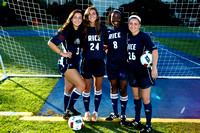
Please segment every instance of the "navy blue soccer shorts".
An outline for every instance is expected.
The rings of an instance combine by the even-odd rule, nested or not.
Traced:
[[[77,69],[78,73],[79,71],[79,64],[80,60],[77,60],[69,59],[65,57],[63,57],[61,56],[58,61],[58,68],[62,75],[66,72],[67,69]]]
[[[151,69],[149,69],[151,68],[147,69],[147,71],[143,71],[141,74],[141,72],[133,71],[134,70],[129,71],[128,78],[129,76],[129,85],[132,87],[141,87],[141,89],[146,89],[153,85],[155,85],[155,81],[151,76]]]
[[[107,61],[107,64],[106,65],[108,78],[109,80],[113,80],[117,79],[122,80],[128,80],[128,71],[127,62],[113,62]]]
[[[93,77],[91,76],[97,77],[101,77],[105,75],[105,63],[104,59],[88,59],[84,58],[82,59],[81,68],[81,73],[84,79],[89,79]]]

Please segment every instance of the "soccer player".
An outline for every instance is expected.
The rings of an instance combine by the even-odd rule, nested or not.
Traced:
[[[102,93],[102,89],[101,86],[103,81],[103,77],[105,73],[105,60],[104,62],[105,57],[104,44],[104,40],[106,32],[106,28],[105,26],[100,24],[99,16],[97,11],[95,7],[91,6],[86,9],[83,20],[84,32],[84,42],[83,51],[82,58],[83,56],[82,63],[82,67],[81,65],[82,72],[81,72],[83,77],[86,84],[86,87],[82,94],[84,103],[85,111],[85,115],[84,117],[85,121],[90,121],[90,117],[89,106],[90,100],[91,80],[92,76],[94,76],[94,92],[95,96],[94,97],[94,101],[95,109],[92,115],[92,121],[97,121],[98,117],[98,110],[101,100]]]
[[[63,117],[64,119],[68,118],[73,115],[78,115],[82,114],[74,109],[74,105],[81,93],[85,88],[85,83],[83,79],[81,77],[79,73],[80,55],[80,50],[83,40],[81,36],[83,31],[81,27],[82,19],[82,11],[77,9],[73,11],[72,11],[66,21],[63,25],[58,31],[56,35],[49,40],[48,44],[52,50],[53,50],[61,56],[58,61],[58,67],[61,73],[65,78],[65,82],[64,101],[64,113]],[[60,50],[57,46],[61,43],[64,50]]]
[[[128,52],[129,56],[128,58],[129,62],[128,67],[129,65],[129,84],[132,88],[133,93],[134,97],[135,115],[135,120],[132,121],[129,125],[130,127],[141,128],[140,115],[141,108],[142,104],[141,99],[142,96],[143,101],[146,118],[146,126],[139,132],[146,133],[151,132],[152,128],[151,122],[152,112],[152,107],[150,99],[150,96],[151,86],[154,85],[155,80],[158,76],[157,70],[158,52],[157,48],[156,47],[152,42],[149,36],[143,32],[139,30],[139,29],[141,25],[141,18],[137,15],[131,15],[128,20],[128,26],[131,33],[131,34],[128,35]],[[140,63],[140,57],[145,50],[149,50],[152,54],[152,58],[153,62],[152,69],[144,66]]]
[[[107,73],[111,88],[110,96],[112,101],[113,113],[109,114],[111,115],[106,118],[107,121],[110,121],[115,120],[119,118],[118,110],[117,105],[118,107],[118,89],[120,93],[121,111],[121,120],[120,124],[125,125],[126,123],[126,116],[125,112],[128,99],[127,90],[128,79],[127,60],[128,56],[127,47],[127,39],[128,25],[123,23],[122,22],[122,12],[117,9],[116,9],[112,11],[108,15],[107,19],[107,23],[109,27],[107,29],[107,41],[106,43],[108,48],[107,57]]]

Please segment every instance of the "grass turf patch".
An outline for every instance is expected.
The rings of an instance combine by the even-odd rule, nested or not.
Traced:
[[[200,46],[199,48],[200,40],[200,39],[188,39],[172,38],[157,38],[154,40],[159,42],[159,43],[172,48],[183,52],[196,57],[200,58],[200,53],[197,51],[200,51]]]
[[[189,28],[185,26],[154,26],[146,25],[142,25],[141,28],[142,31],[147,31],[152,32],[152,31],[167,32],[193,32],[196,31],[192,28]],[[198,34],[198,29],[197,32]]]
[[[17,78],[11,78],[0,82],[1,89],[0,90],[0,111],[22,112],[31,112],[35,115],[37,115],[38,114],[46,99],[51,92],[51,91],[54,87],[58,81],[59,78],[19,78],[15,77]]]

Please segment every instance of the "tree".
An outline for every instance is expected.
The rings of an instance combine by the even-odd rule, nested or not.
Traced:
[[[142,19],[142,24],[149,25],[172,25],[173,18],[172,16],[174,15],[174,11],[169,8],[169,5],[162,2],[160,1],[162,0],[136,0],[128,4],[121,5],[120,8],[124,8],[124,11],[127,12],[131,13],[132,12],[137,12],[137,13]]]
[[[75,2],[84,3],[88,3],[89,5],[93,5],[92,4],[90,1],[88,2],[88,0],[79,1],[73,0],[68,2],[67,2],[63,5],[58,5],[58,4],[54,2],[53,4],[48,6],[47,13],[52,15],[52,17],[56,19],[61,24],[63,24],[66,20],[68,16],[71,12],[72,11],[76,9],[83,9],[81,8],[86,9],[88,6],[86,4],[84,5],[78,4]]]

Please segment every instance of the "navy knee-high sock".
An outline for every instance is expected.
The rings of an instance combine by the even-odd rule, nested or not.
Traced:
[[[94,103],[95,107],[95,111],[98,112],[98,109],[101,101],[102,91],[102,90],[98,91],[95,91]]]
[[[76,88],[74,88],[71,94],[68,106],[67,107],[68,110],[72,109],[75,103],[80,96],[81,94],[80,90],[79,92]]]
[[[110,95],[112,101],[112,105],[114,114],[118,114],[118,94],[110,94]]]
[[[69,94],[65,92],[64,93],[64,112],[65,112],[68,105],[69,100],[70,98],[70,94]]]
[[[147,104],[144,104],[145,113],[146,117],[146,125],[151,126],[152,110],[152,107],[151,102]]]
[[[85,110],[85,112],[88,112],[89,111],[90,97],[90,93],[86,93],[84,92],[82,93],[83,99]]]
[[[141,103],[141,99],[134,99],[135,115],[135,120],[139,122],[140,120],[140,115],[142,104]]]
[[[120,96],[121,108],[121,115],[126,115],[126,108],[128,99],[128,95],[124,97]]]

